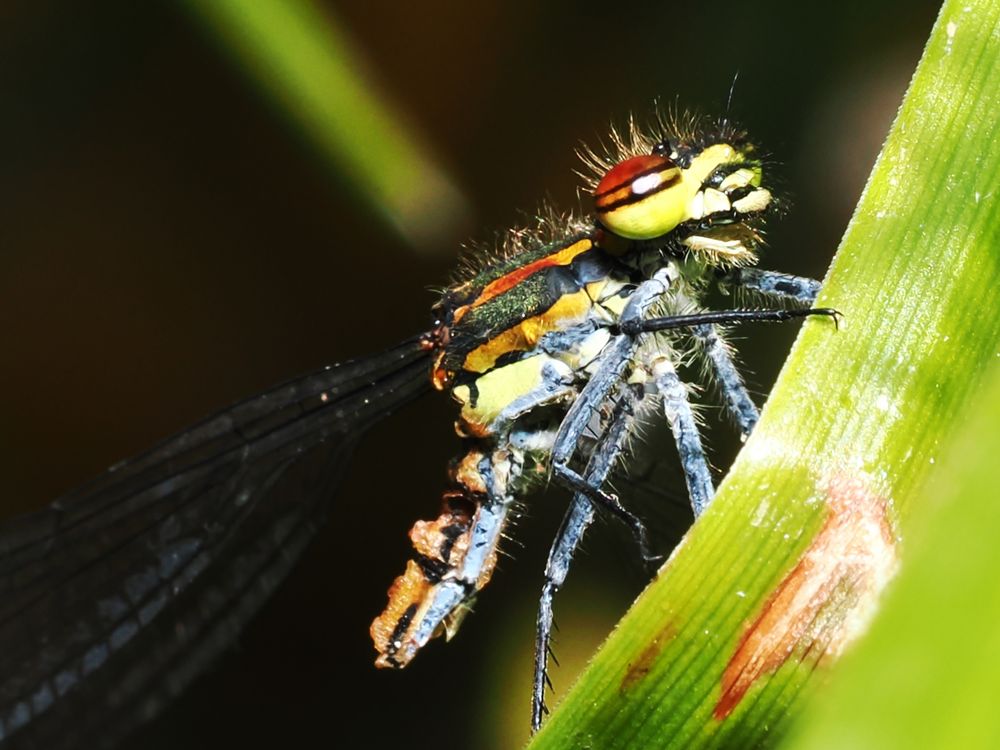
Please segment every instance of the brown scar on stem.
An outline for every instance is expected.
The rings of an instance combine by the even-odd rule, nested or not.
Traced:
[[[863,632],[875,610],[879,596],[897,568],[897,542],[888,517],[888,501],[873,491],[865,476],[840,472],[824,484],[826,516],[822,527],[794,566],[771,593],[758,614],[746,628],[722,676],[720,697],[712,714],[718,721],[726,718],[736,707],[754,683],[764,675],[773,673],[788,660],[818,663],[836,658],[850,642]]]
[[[623,694],[627,692],[650,672],[652,665],[662,650],[677,634],[677,630],[673,623],[668,621],[639,655],[635,661],[629,663],[628,667],[619,687],[619,692]]]

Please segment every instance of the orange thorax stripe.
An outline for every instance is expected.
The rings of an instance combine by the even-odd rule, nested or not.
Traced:
[[[476,307],[507,291],[530,276],[545,268],[562,265],[569,265],[577,256],[591,248],[593,244],[589,237],[578,241],[552,254],[539,259],[513,271],[497,279],[486,286],[471,306]]]
[[[593,241],[589,238],[582,238],[576,242],[561,248],[555,252],[519,267],[496,279],[485,286],[480,293],[472,302],[457,309],[454,314],[453,322],[457,324],[468,310],[478,307],[508,291],[535,274],[547,268],[558,266],[567,266],[579,255],[593,248]]]

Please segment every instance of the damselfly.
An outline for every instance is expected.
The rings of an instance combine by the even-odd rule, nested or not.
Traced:
[[[236,405],[119,466],[44,510],[10,523],[0,533],[0,735],[18,744],[48,748],[109,745],[164,705],[234,636],[291,567],[320,523],[354,445],[367,427],[427,390],[447,391],[459,405],[457,428],[467,447],[453,465],[440,516],[412,528],[413,558],[390,589],[388,607],[370,626],[380,667],[405,667],[433,637],[453,634],[492,574],[508,515],[536,484],[551,481],[572,491],[572,499],[549,556],[538,619],[531,725],[542,722],[553,596],[565,579],[571,559],[596,512],[603,510],[626,524],[645,558],[654,560],[642,520],[606,488],[607,476],[622,459],[637,422],[661,410],[673,433],[696,516],[713,497],[712,479],[678,364],[704,358],[741,433],[750,433],[758,416],[718,326],[749,321],[778,321],[835,311],[809,308],[819,289],[816,281],[755,268],[763,223],[774,208],[766,165],[744,133],[727,123],[660,117],[647,133],[633,125],[613,138],[609,153],[585,153],[594,210],[578,217],[545,210],[536,226],[512,232],[496,251],[469,261],[435,307],[431,329],[381,354],[312,373]],[[708,287],[718,284],[801,305],[762,309],[704,310],[701,301]],[[62,730],[72,716],[72,736]]]

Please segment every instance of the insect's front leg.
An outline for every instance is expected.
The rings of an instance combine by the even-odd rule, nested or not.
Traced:
[[[747,392],[741,376],[726,345],[715,326],[703,325],[693,329],[694,335],[699,339],[712,366],[727,409],[736,421],[744,440],[748,437],[759,418],[759,411]],[[750,267],[728,269],[718,278],[722,285],[759,293],[775,299],[789,300],[811,306],[815,301],[822,284],[815,279]]]
[[[774,298],[791,300],[811,306],[815,302],[822,284],[815,279],[750,267],[730,269],[721,279],[724,284],[730,284],[736,287],[760,293]]]
[[[735,419],[745,440],[759,420],[759,411],[751,399],[729,349],[720,335],[716,325],[749,322],[783,322],[803,317],[818,316],[832,317],[836,325],[840,315],[839,311],[829,308],[782,309],[769,310],[740,309],[695,313],[640,320],[630,325],[626,332],[635,335],[643,332],[688,329],[701,344],[705,355],[710,362],[726,408]],[[788,276],[789,280],[807,282],[811,280]]]

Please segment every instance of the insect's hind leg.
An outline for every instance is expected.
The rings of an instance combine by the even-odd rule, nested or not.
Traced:
[[[545,570],[536,623],[536,634],[531,727],[536,732],[548,710],[545,704],[545,687],[550,685],[547,669],[553,620],[552,604],[555,595],[565,580],[574,554],[588,528],[594,519],[595,509],[587,493],[579,492],[573,498],[551,548]],[[586,481],[590,487],[600,488],[621,452],[632,425],[635,395],[626,387],[615,405],[609,424],[594,450],[585,470]]]

